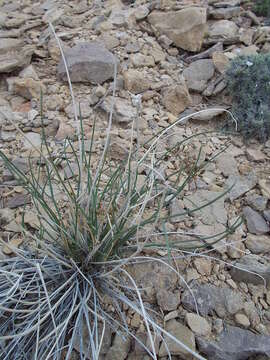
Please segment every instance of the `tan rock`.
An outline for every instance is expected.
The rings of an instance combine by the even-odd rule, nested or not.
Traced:
[[[123,73],[124,83],[124,85],[125,89],[135,94],[137,94],[145,91],[149,89],[150,87],[150,82],[145,73],[137,70],[131,69],[129,69]]]
[[[8,242],[8,244],[4,246],[2,250],[5,255],[9,255],[13,254],[13,252],[12,248],[17,248],[23,243],[23,239],[21,238],[16,238],[18,237],[14,238]]]
[[[187,313],[186,316],[186,321],[189,327],[196,335],[205,336],[210,334],[211,332],[211,327],[207,320],[200,316],[196,314],[191,313]]]
[[[40,99],[41,93],[41,91],[44,95],[46,92],[46,88],[41,81],[38,81],[31,78],[26,78],[22,79],[18,78],[15,78],[12,83],[11,89],[12,88],[13,93],[21,96],[25,98],[30,100],[34,98],[36,99]]]
[[[235,320],[237,324],[246,328],[248,328],[250,326],[250,322],[247,316],[241,313],[237,313],[236,315],[235,313]]]
[[[179,84],[174,86],[167,87],[164,91],[162,99],[163,104],[167,110],[173,114],[173,115],[177,116],[182,112],[189,106],[192,104],[192,101],[187,87],[185,83],[183,82]]]
[[[228,58],[224,53],[220,52],[214,52],[212,56],[213,63],[216,69],[221,73],[225,73],[225,72],[227,69],[229,64],[229,60]]]
[[[185,326],[180,323],[174,319],[171,320],[166,323],[166,330],[178,340],[186,346],[193,351],[195,351],[195,337],[193,333]],[[167,356],[167,350],[169,350],[172,355],[179,355],[185,359],[193,359],[192,355],[178,343],[177,343],[169,337],[165,336],[166,346],[164,342],[161,345],[159,352],[159,357]]]
[[[169,39],[173,41],[176,46],[186,50],[195,52],[200,51],[203,41],[205,33],[207,28],[206,21],[206,9],[197,7],[190,7],[177,11],[170,11],[165,13],[158,11],[153,11],[148,17],[150,24],[161,34],[166,35]]]

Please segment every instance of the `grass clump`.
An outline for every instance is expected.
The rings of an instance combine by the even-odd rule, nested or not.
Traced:
[[[254,12],[259,16],[270,17],[270,0],[256,0],[256,4],[254,6]]]
[[[238,121],[238,129],[246,139],[254,137],[263,142],[269,138],[270,132],[270,104],[269,100],[270,82],[270,54],[257,54],[259,55],[242,56],[235,58],[231,63],[226,75],[228,83],[228,89],[232,99],[232,111]]]
[[[223,232],[214,236],[189,236],[171,240],[166,230],[166,223],[174,217],[189,216],[218,200],[230,189],[205,204],[170,215],[168,209],[174,200],[183,196],[185,189],[218,154],[213,155],[207,162],[199,163],[201,148],[188,172],[181,158],[195,139],[193,135],[160,150],[160,143],[170,137],[179,120],[157,134],[145,144],[140,145],[138,128],[136,146],[133,139],[138,119],[134,119],[127,159],[115,164],[109,157],[113,108],[112,104],[104,149],[97,163],[93,156],[95,126],[94,122],[91,141],[86,143],[82,120],[78,120],[78,151],[71,140],[66,139],[61,152],[57,154],[52,152],[44,132],[42,147],[36,150],[39,154],[38,167],[30,166],[30,174],[24,174],[0,150],[0,158],[32,197],[32,203],[39,222],[39,230],[33,233],[22,224],[22,231],[31,244],[27,250],[13,249],[17,256],[0,261],[0,338],[1,360],[15,359],[54,360],[70,360],[73,349],[77,350],[80,359],[90,358],[96,360],[101,357],[103,341],[108,327],[123,337],[129,337],[140,343],[150,357],[156,360],[155,340],[157,336],[163,340],[169,338],[188,351],[197,359],[204,359],[165,330],[143,300],[143,292],[128,271],[128,265],[157,260],[177,273],[170,263],[173,250],[184,249],[188,251],[208,247],[225,238],[239,225],[239,220]],[[150,345],[146,346],[127,323],[126,308],[141,315]],[[168,251],[168,259],[141,257],[141,251],[147,248],[160,249]],[[66,177],[60,172],[63,164],[72,176]],[[175,163],[174,169],[168,169],[169,159]],[[75,121],[77,121],[76,110],[74,105]],[[117,79],[115,69],[114,86]],[[206,136],[205,132],[196,136]],[[110,299],[110,307],[105,299]]]

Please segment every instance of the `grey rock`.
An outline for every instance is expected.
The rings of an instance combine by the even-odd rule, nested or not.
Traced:
[[[217,157],[216,161],[216,165],[217,167],[222,173],[225,177],[229,177],[231,175],[238,175],[237,162],[233,156],[228,153],[223,153]]]
[[[196,338],[198,347],[201,353],[206,356],[208,360],[247,360],[254,356],[264,355],[265,356],[270,356],[270,336],[258,335],[250,331],[228,325],[220,335],[217,341],[210,341],[200,337]]]
[[[29,163],[26,158],[16,157],[12,162],[13,165],[23,173],[26,174],[29,170]],[[7,169],[5,169],[3,173],[3,181],[9,181],[14,179],[14,174],[12,173]]]
[[[157,292],[157,302],[161,309],[165,311],[169,311],[176,310],[180,303],[180,295],[179,291],[174,292],[166,290],[162,290],[162,289]]]
[[[209,80],[213,77],[215,70],[213,62],[211,59],[201,59],[203,60],[199,60],[195,61],[187,68],[183,71],[183,75],[187,82],[188,88],[194,91],[202,92],[206,87],[208,80]]]
[[[105,357],[106,360],[124,360],[128,354],[130,348],[131,342],[129,337],[125,337],[119,333],[117,333],[113,339],[113,343]]]
[[[233,37],[237,36],[239,30],[237,25],[232,21],[228,20],[218,20],[220,21],[215,21],[209,28],[208,33],[209,37],[214,39],[217,41],[221,40],[235,38]]]
[[[114,101],[114,107],[113,118],[115,122],[120,123],[128,123],[132,121],[137,115],[137,111],[135,107],[131,105],[130,101],[126,100],[127,99],[117,98],[113,99],[113,97],[108,96],[100,106],[102,110],[103,110],[107,113],[110,113],[113,101]]]
[[[2,38],[0,42],[0,55],[2,55],[12,51],[20,49],[23,45],[23,41],[19,39],[9,38]]]
[[[267,222],[270,222],[270,210],[268,209],[264,211],[263,214],[264,217]]]
[[[256,235],[248,234],[247,238],[245,242],[246,247],[253,253],[256,254],[258,254],[270,252],[270,236],[264,235]]]
[[[270,267],[268,262],[258,256],[254,255],[244,255],[241,259],[234,263],[234,268],[233,266],[230,272],[233,279],[238,282],[242,282],[251,283],[257,285],[267,283],[269,286],[270,282]]]
[[[90,336],[88,328],[85,322],[84,321],[82,326],[81,333],[81,334],[77,333],[75,337],[73,347],[74,345],[75,350],[79,352],[80,354],[81,344],[81,339],[82,341],[82,353],[85,357],[86,359],[91,360],[92,358],[92,354],[90,342]],[[104,355],[107,354],[111,345],[112,332],[108,325],[105,328],[103,340],[100,350],[100,355]],[[99,324],[98,329],[98,337],[100,338],[102,334],[103,328],[101,324]]]
[[[254,209],[258,211],[263,211],[267,208],[266,207],[268,200],[266,197],[255,194],[248,194],[246,197],[247,203]]]
[[[215,223],[219,223],[225,225],[227,222],[227,213],[224,207],[224,196],[215,201],[211,204],[203,208],[199,211],[194,212],[193,215],[200,218],[203,223],[207,225],[211,225]],[[201,190],[197,190],[194,194],[187,196],[183,199],[185,207],[190,210],[193,210],[198,207],[206,204],[212,201],[222,194],[215,191]]]
[[[194,113],[194,114],[191,118],[191,119],[199,121],[209,121],[218,116],[224,113],[225,109],[208,108],[199,113]]]
[[[238,16],[241,12],[241,7],[229,7],[225,8],[222,8],[214,9],[209,12],[209,16],[217,20],[224,19],[230,19],[233,17]]]
[[[5,207],[12,209],[22,206],[31,202],[31,197],[32,196],[28,195],[20,194],[22,195],[17,195],[13,197],[8,199],[5,205]]]
[[[173,223],[178,223],[179,221],[183,221],[186,216],[187,215],[177,215],[185,212],[183,205],[180,200],[176,199],[171,202],[170,203],[170,221]]]
[[[20,49],[12,51],[2,54],[0,54],[0,73],[9,73],[15,70],[20,69],[30,64],[32,56],[34,52],[34,47],[31,45],[27,45]]]
[[[262,215],[254,210],[250,207],[247,206],[243,208],[243,214],[245,218],[247,224],[248,230],[250,233],[259,235],[268,233],[270,231],[270,227],[269,226],[265,220]]]
[[[89,118],[93,111],[91,105],[90,101],[87,99],[88,100],[83,100],[76,104],[76,110],[78,118],[80,116],[84,119]],[[74,118],[73,104],[71,103],[65,108],[65,112],[69,118]]]
[[[195,298],[197,303],[199,313],[203,316],[210,315],[214,314],[215,311],[220,318],[225,318],[228,314],[233,315],[243,308],[244,304],[242,298],[240,294],[234,291],[229,288],[220,288],[213,285],[195,285],[192,289]],[[181,298],[182,303],[185,308],[190,311],[196,311],[196,306],[193,297],[188,289],[186,289]]]
[[[99,42],[82,42],[65,52],[66,59],[68,66],[70,77],[72,82],[88,82],[96,84],[101,84],[113,77],[115,65],[119,64],[117,58],[110,52]],[[58,75],[62,80],[66,81],[67,79],[65,67],[62,59],[58,66]]]
[[[24,139],[23,138],[24,147],[27,149],[34,149],[35,147],[39,148],[41,144],[41,138],[40,134],[33,132],[28,132],[30,133],[26,133]]]
[[[216,8],[220,8],[233,7],[237,6],[241,4],[242,0],[229,0],[225,1],[215,0],[217,1],[213,1],[212,3]]]
[[[237,199],[243,195],[256,186],[257,182],[257,179],[255,174],[251,173],[250,175],[246,176],[234,175],[230,175],[227,181],[226,182],[226,187],[229,188],[233,186],[228,195],[229,199],[233,201]]]

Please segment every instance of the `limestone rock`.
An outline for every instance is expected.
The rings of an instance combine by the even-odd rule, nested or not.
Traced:
[[[78,44],[65,52],[66,60],[67,62],[71,80],[73,82],[88,82],[96,84],[100,84],[113,77],[115,64],[119,63],[118,62],[115,56],[104,47],[101,43],[92,41],[94,42],[83,42]],[[63,61],[62,59],[58,66],[58,74],[61,79],[65,81],[67,80],[67,77]]]
[[[177,116],[182,112],[190,105],[192,104],[192,100],[189,94],[188,89],[185,83],[183,82],[177,85],[168,87],[164,89],[162,99],[163,104],[167,110],[173,114],[173,115]]]
[[[270,227],[269,226],[262,216],[257,212],[248,206],[244,207],[243,212],[245,219],[247,223],[248,230],[253,234],[260,235],[267,233],[270,231]]]
[[[130,348],[130,344],[131,342],[129,337],[125,337],[119,333],[117,333],[114,338],[112,346],[108,351],[105,357],[105,360],[124,360],[128,354]]]
[[[201,59],[203,60],[199,60],[195,61],[187,68],[183,71],[183,75],[187,82],[187,85],[189,89],[194,91],[201,92],[205,89],[208,81],[209,80],[213,77],[215,69],[212,60],[208,59]]]
[[[200,352],[207,357],[208,360],[234,360],[249,359],[254,358],[260,355],[270,356],[270,336],[260,335],[255,334],[251,331],[227,325],[223,332],[219,336],[217,341],[210,340],[206,340],[202,338],[196,338],[197,342]]]
[[[166,330],[177,339],[189,348],[195,352],[195,339],[194,335],[187,327],[183,325],[179,322],[173,319],[166,322]],[[170,351],[171,355],[179,355],[185,359],[192,359],[191,354],[170,338],[166,335],[164,336],[166,343],[165,347],[165,343],[162,343],[159,352],[160,357],[167,355],[167,350],[166,346],[167,346],[169,351]]]
[[[212,57],[213,63],[215,67],[218,71],[220,73],[224,74],[226,71],[229,65],[229,59],[224,53],[220,52],[217,51],[212,54]]]
[[[191,7],[176,11],[171,11],[164,13],[165,12],[154,11],[148,16],[148,20],[152,26],[159,31],[160,34],[166,35],[169,39],[173,41],[176,46],[189,51],[195,52],[200,50],[203,42],[204,36],[206,29],[206,9],[197,7]]]
[[[245,242],[246,247],[253,253],[256,254],[258,254],[270,252],[270,236],[264,235],[258,235],[248,234],[247,238]]]

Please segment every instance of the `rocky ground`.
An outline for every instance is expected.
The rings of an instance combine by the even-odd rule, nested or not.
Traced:
[[[139,125],[141,143],[180,117],[205,109],[210,110],[195,115],[177,126],[176,136],[182,138],[201,131],[221,129],[229,120],[225,110],[230,109],[231,99],[226,90],[225,72],[230,60],[241,54],[265,53],[270,51],[270,27],[251,11],[251,4],[244,0],[135,0],[82,0],[12,1],[0,0],[0,149],[25,173],[29,172],[28,155],[34,156],[32,145],[27,140],[38,147],[41,143],[40,88],[43,92],[44,129],[54,152],[62,148],[65,137],[73,138],[76,147],[76,125],[64,67],[60,57],[60,50],[48,26],[48,21],[53,22],[70,66],[70,73],[75,96],[80,103],[86,137],[90,137],[94,117],[98,120],[94,152],[98,154],[104,143],[106,124],[111,101],[114,63],[118,61],[117,88],[111,150],[112,158],[118,160],[126,156],[130,133],[130,124],[137,113],[133,95],[142,94],[142,106]],[[147,288],[145,300],[162,313],[165,328],[194,350],[212,360],[270,359],[270,172],[270,141],[260,144],[253,140],[246,144],[239,135],[226,136],[216,132],[205,139],[195,139],[190,157],[194,159],[203,141],[202,160],[207,160],[230,139],[231,146],[203,171],[182,199],[168,209],[171,213],[211,199],[235,182],[235,187],[226,197],[185,221],[177,218],[170,225],[170,231],[188,231],[198,234],[210,235],[221,232],[240,215],[246,220],[236,232],[212,249],[196,257],[187,254],[174,262],[178,271],[193,290],[198,304],[198,314],[190,293],[176,275],[159,263],[145,263],[134,275],[138,283]],[[6,168],[0,162],[0,236],[15,247],[23,246],[19,224],[23,205],[27,203],[29,208],[24,222],[31,228],[37,228],[35,213],[31,212],[30,199]],[[142,348],[108,332],[101,354],[107,359],[149,359]],[[144,340],[145,329],[141,318],[128,310],[128,321],[132,329]],[[168,340],[169,348],[174,359],[190,359],[185,351]],[[166,347],[157,339],[156,350],[159,359],[166,359]],[[0,257],[13,255],[8,247],[2,247]],[[16,125],[25,133],[25,137],[17,130]]]

